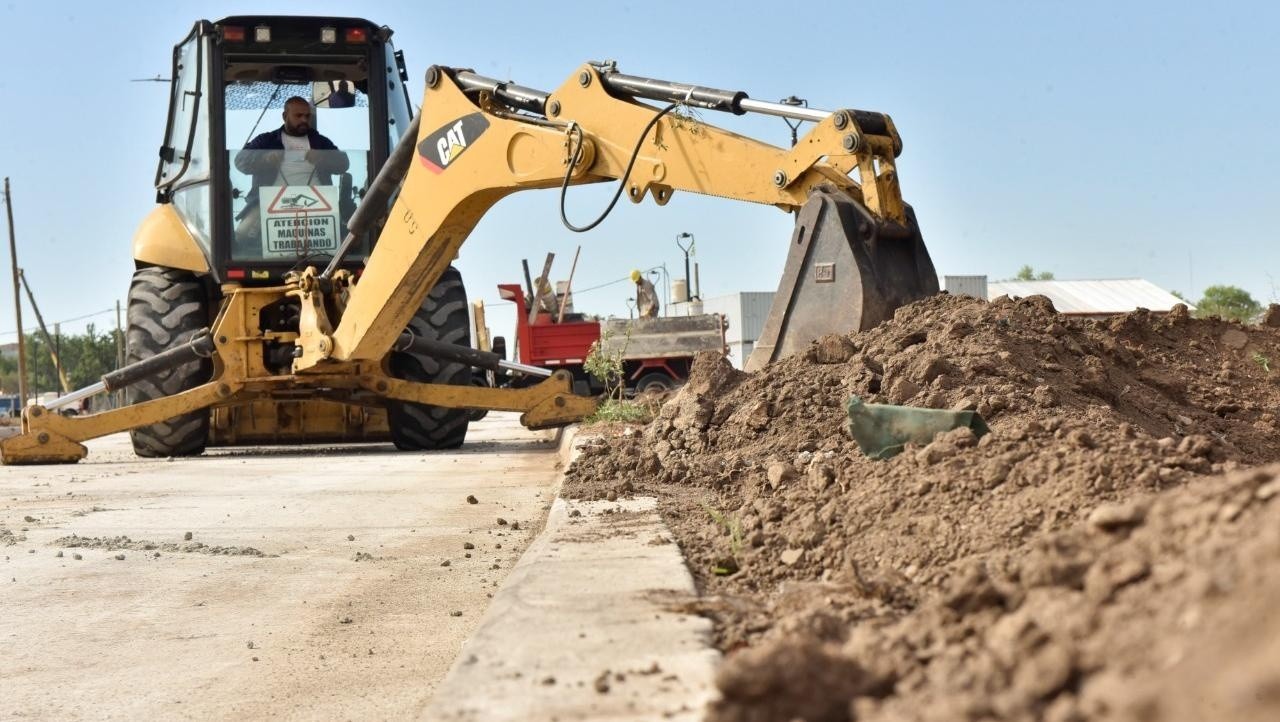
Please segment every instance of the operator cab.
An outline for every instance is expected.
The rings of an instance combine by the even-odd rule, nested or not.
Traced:
[[[346,222],[412,118],[403,57],[390,43],[391,30],[362,19],[267,16],[233,16],[214,22],[200,21],[175,49],[169,118],[156,179],[159,203],[171,203],[200,246],[216,280],[259,285],[277,283],[285,272],[310,265],[325,266],[346,235]],[[344,259],[343,268],[360,269],[376,238],[363,238]]]

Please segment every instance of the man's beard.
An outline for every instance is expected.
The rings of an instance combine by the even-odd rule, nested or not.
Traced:
[[[309,126],[305,124],[300,124],[302,125],[292,127],[286,124],[285,127],[285,132],[292,136],[298,137],[308,135],[309,131]]]

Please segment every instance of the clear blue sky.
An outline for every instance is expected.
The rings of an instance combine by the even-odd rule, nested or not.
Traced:
[[[402,2],[192,3],[7,2],[0,17],[7,37],[0,52],[0,176],[12,177],[20,258],[49,322],[110,309],[128,291],[131,235],[154,201],[151,185],[166,112],[167,84],[128,82],[169,72],[172,47],[197,19],[245,13],[359,14],[395,29],[394,43],[407,54],[414,97],[429,63],[462,66],[548,91],[557,87],[585,60],[615,58],[624,72],[746,91],[755,99],[774,100],[794,94],[821,108],[852,107],[888,112],[905,138],[899,169],[904,194],[915,207],[938,272],[1009,277],[1024,263],[1066,278],[1142,277],[1196,299],[1208,284],[1238,284],[1263,303],[1280,297],[1280,243],[1277,120],[1280,115],[1280,7],[1270,3],[1096,2],[1009,2],[759,3],[443,3]],[[559,225],[555,193],[545,190],[504,199],[479,225],[458,261],[473,297],[490,301],[493,333],[510,335],[510,316],[499,307],[494,284],[520,280],[520,257],[538,266],[545,251],[558,253],[557,278],[566,276],[575,247],[583,245],[574,287],[588,288],[624,278],[633,267],[681,266],[674,238],[683,231],[695,234],[704,296],[774,288],[787,250],[791,218],[777,210],[678,193],[668,207],[622,203],[599,229],[579,236]],[[779,145],[788,143],[788,130],[778,118],[738,119],[709,112],[704,119]],[[577,296],[578,310],[625,315],[626,282]],[[596,216],[611,188],[571,189],[568,213],[579,223]],[[0,343],[14,340],[8,253],[4,251],[0,290]],[[102,328],[115,322],[108,313],[91,318]],[[64,330],[81,330],[84,320],[64,324]]]

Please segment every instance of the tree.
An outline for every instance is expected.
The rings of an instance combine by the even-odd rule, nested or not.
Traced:
[[[9,394],[16,394],[18,390],[17,375],[18,377],[18,365],[16,356],[12,357],[0,356],[0,393]]]
[[[60,360],[72,390],[96,383],[102,375],[116,368],[116,333],[114,329],[108,334],[99,334],[93,324],[89,324],[83,334],[65,334],[58,340]],[[30,333],[26,339],[29,394],[58,390],[60,386],[51,356],[42,336]]]
[[[1196,316],[1201,318],[1214,316],[1243,323],[1249,322],[1261,312],[1262,306],[1246,291],[1234,286],[1215,285],[1205,289],[1203,297],[1197,304]]]
[[[1054,280],[1054,273],[1047,271],[1042,271],[1037,274],[1031,265],[1024,265],[1019,270],[1013,280],[1027,281],[1038,280]]]

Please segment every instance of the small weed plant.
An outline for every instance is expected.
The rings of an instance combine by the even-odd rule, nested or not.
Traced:
[[[611,422],[644,424],[652,420],[652,415],[647,407],[632,400],[614,399],[605,399],[600,405],[592,416],[587,419],[588,422]]]
[[[653,417],[654,411],[649,404],[624,398],[624,367],[623,360],[630,338],[629,329],[627,337],[611,351],[607,350],[614,335],[612,331],[606,331],[592,346],[584,363],[584,369],[601,382],[604,388],[603,399],[596,412],[586,419],[586,423],[607,422],[634,423],[648,423]]]
[[[629,336],[611,353],[606,350],[614,334],[612,331],[606,331],[591,346],[583,365],[585,370],[601,382],[604,388],[604,399],[621,399],[623,387],[623,359],[629,340]]]
[[[717,509],[707,502],[703,502],[702,506],[713,522],[723,528],[729,537],[730,547],[730,556],[717,561],[712,568],[712,573],[721,576],[728,576],[736,573],[740,568],[740,562],[744,546],[744,535],[741,520],[736,514],[731,516]]]

